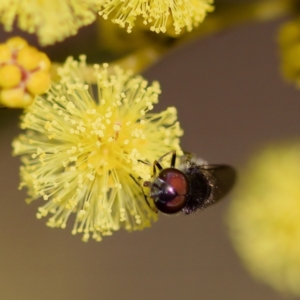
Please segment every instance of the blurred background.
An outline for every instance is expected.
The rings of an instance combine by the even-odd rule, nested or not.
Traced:
[[[18,191],[19,175],[19,158],[11,157],[11,141],[18,133],[19,110],[0,110],[0,202],[0,299],[11,300],[41,299],[45,300],[82,299],[227,299],[235,300],[262,299],[278,300],[286,298],[265,285],[256,281],[247,273],[233,249],[229,240],[225,223],[225,215],[230,199],[230,195],[217,205],[195,215],[168,217],[161,214],[157,223],[141,232],[128,233],[122,230],[98,243],[91,241],[83,243],[80,235],[71,236],[72,219],[66,229],[52,229],[45,226],[45,219],[37,220],[35,214],[43,199],[27,205],[24,200],[26,196],[25,190]],[[278,28],[286,19],[278,19],[264,23],[248,23],[192,43],[170,53],[144,73],[146,80],[159,80],[162,90],[160,102],[155,109],[159,111],[169,106],[177,106],[180,121],[185,133],[182,139],[182,147],[213,163],[226,163],[234,166],[239,170],[256,150],[270,141],[299,137],[300,93],[294,87],[283,80],[279,68],[279,57],[276,39]],[[80,29],[77,37],[69,38],[66,42],[48,48],[50,54],[60,51],[77,56],[73,51],[75,43],[88,43],[95,34],[96,25]],[[4,40],[13,34],[0,33]]]

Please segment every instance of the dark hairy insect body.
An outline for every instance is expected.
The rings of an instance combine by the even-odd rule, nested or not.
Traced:
[[[153,163],[153,180],[144,182],[144,187],[150,188],[149,196],[153,201],[155,207],[151,206],[145,194],[145,199],[151,209],[157,212],[160,211],[167,214],[173,214],[181,212],[187,215],[198,211],[204,209],[224,197],[231,189],[235,180],[235,172],[232,167],[225,165],[211,165],[204,163],[198,164],[189,156],[175,169],[176,155],[175,151],[171,151]],[[163,168],[160,163],[165,156],[171,154],[171,166],[168,168]]]

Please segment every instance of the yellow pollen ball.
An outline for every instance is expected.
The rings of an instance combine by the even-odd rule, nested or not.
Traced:
[[[50,77],[48,72],[44,71],[38,71],[36,72],[31,74],[29,78],[26,83],[26,87],[31,94],[39,95],[47,91],[50,86]]]
[[[0,63],[7,62],[11,59],[11,51],[8,45],[4,44],[0,44]]]
[[[14,88],[16,89],[12,89],[4,90],[0,91],[0,102],[7,107],[14,108],[22,108],[29,105],[33,102],[34,98],[30,95],[25,93],[23,89],[21,88]]]
[[[42,70],[48,71],[49,70],[51,66],[51,62],[47,55],[45,53],[41,52],[39,52],[39,66],[41,69]]]
[[[20,83],[21,79],[22,76],[21,71],[17,66],[13,65],[6,65],[1,68],[0,69],[0,87],[5,88],[11,88],[16,86]]]
[[[31,71],[39,67],[40,59],[40,54],[38,50],[36,48],[32,47],[23,47],[19,52],[17,58],[17,63],[19,64],[27,70]]]
[[[6,42],[6,43],[11,49],[15,50],[19,50],[23,48],[29,44],[22,38],[20,37],[13,37],[9,39]]]

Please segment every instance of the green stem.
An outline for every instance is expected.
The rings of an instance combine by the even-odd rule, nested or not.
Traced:
[[[125,69],[129,69],[133,70],[134,73],[140,73],[148,68],[156,62],[160,60],[168,50],[169,48],[164,47],[157,45],[150,45],[152,46],[143,47],[142,49],[135,51],[131,54],[123,58],[113,62],[111,65],[117,65]]]

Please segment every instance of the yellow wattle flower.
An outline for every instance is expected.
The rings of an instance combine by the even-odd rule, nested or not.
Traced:
[[[136,23],[140,20],[152,31],[159,33],[169,31],[173,33],[178,34],[184,29],[190,32],[193,28],[198,26],[204,19],[207,13],[213,11],[212,0],[189,0],[185,1],[177,0],[173,1],[167,0],[151,0],[147,1],[137,0],[127,0],[123,1],[119,0],[104,0],[99,13],[105,19],[111,18],[113,22],[123,27],[126,27],[128,32],[131,32]]]
[[[74,1],[60,0],[48,0],[43,1],[37,0],[0,0],[0,22],[3,23],[5,31],[11,31],[15,22],[20,29],[29,33],[35,33],[38,37],[40,44],[45,45],[53,44],[56,42],[64,40],[65,38],[76,34],[79,28],[92,23],[95,19],[99,6],[99,0],[78,0]]]
[[[25,40],[19,37],[13,37],[6,41],[6,43],[0,44],[0,106],[3,106],[11,108],[23,108],[31,104],[34,100],[36,95],[44,94],[50,86],[50,71],[51,63],[46,54],[39,51],[36,48],[29,46]]]
[[[138,160],[152,162],[170,150],[176,150],[180,156],[179,138],[182,134],[177,118],[176,109],[172,107],[160,113],[150,113],[161,91],[157,81],[149,86],[141,76],[133,76],[130,71],[125,71],[117,67],[109,68],[107,64],[94,66],[93,82],[98,82],[95,89],[85,80],[88,77],[84,55],[79,62],[69,58],[63,67],[58,70],[61,81],[53,85],[45,97],[37,97],[36,101],[23,113],[21,126],[26,132],[22,134],[13,142],[14,154],[22,156],[21,179],[21,187],[27,186],[30,202],[41,197],[45,200],[45,204],[39,208],[37,216],[39,218],[49,215],[48,226],[65,228],[70,215],[75,214],[76,218],[72,233],[82,232],[84,242],[91,237],[98,241],[103,237],[122,227],[130,231],[145,228],[157,219],[157,215],[148,207],[141,190],[131,176],[142,182],[151,176],[152,168]]]
[[[282,72],[286,79],[294,83],[298,86],[300,86],[300,19],[298,18],[285,23],[281,27],[278,36],[278,41],[280,50],[281,60],[281,68]]]
[[[258,153],[253,158],[243,172],[239,173],[240,182],[236,189],[235,195],[230,205],[227,219],[233,244],[242,261],[248,270],[258,279],[266,283],[285,294],[300,295],[300,177],[300,142],[295,142],[272,144]]]

